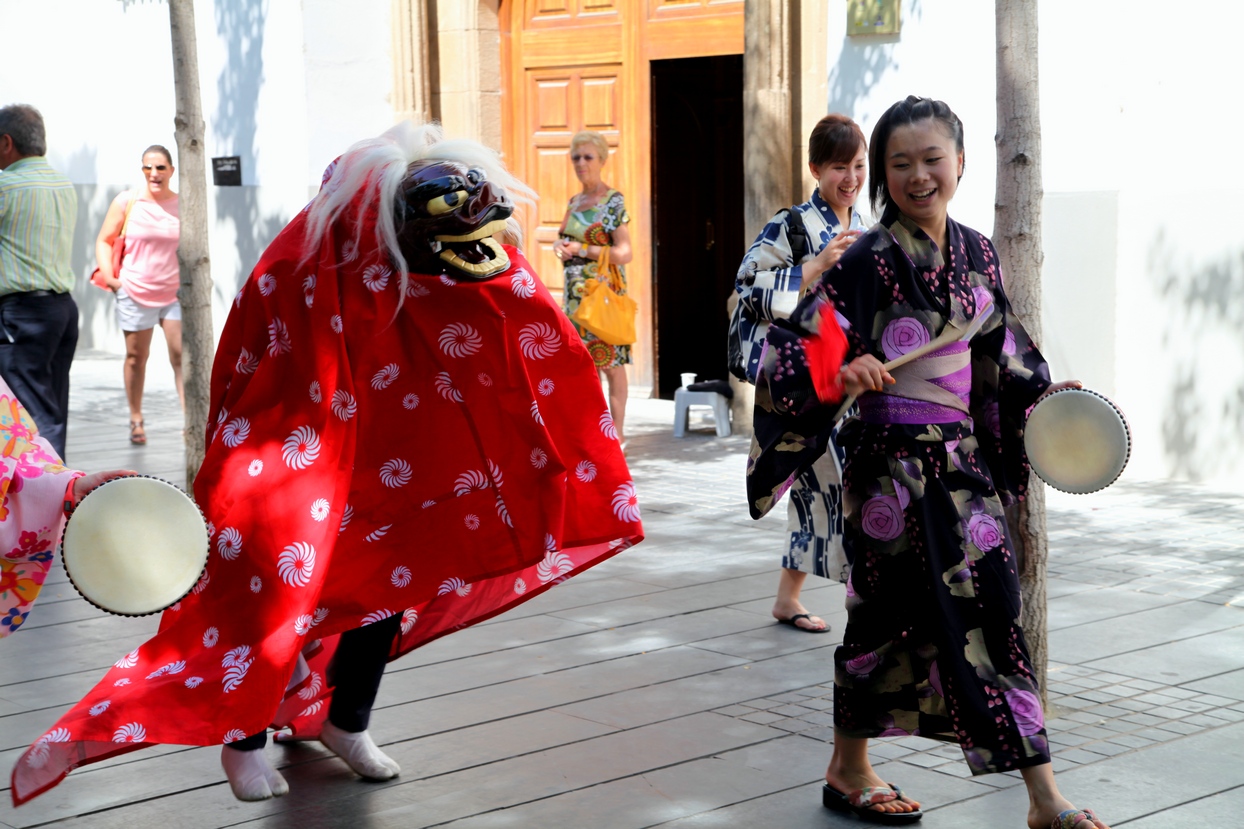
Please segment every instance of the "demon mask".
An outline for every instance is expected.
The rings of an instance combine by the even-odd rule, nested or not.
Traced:
[[[502,272],[509,267],[509,257],[493,235],[506,230],[506,219],[513,213],[513,205],[502,188],[489,182],[483,171],[450,161],[423,162],[411,164],[398,194],[397,217],[399,247],[411,271],[431,274],[444,273],[454,278],[480,280]]]

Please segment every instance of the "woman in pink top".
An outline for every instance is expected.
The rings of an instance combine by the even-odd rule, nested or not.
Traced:
[[[178,195],[168,186],[174,170],[169,151],[161,145],[152,145],[142,155],[142,170],[147,186],[119,194],[110,206],[97,239],[97,258],[103,278],[116,295],[116,313],[119,326],[124,332],[127,352],[124,367],[124,379],[130,412],[130,439],[132,444],[146,444],[142,411],[142,400],[146,367],[154,327],[158,324],[163,329],[179,395],[184,406],[181,358],[182,348],[180,307],[177,298],[179,271],[177,252],[179,237]],[[119,274],[113,273],[111,252],[114,239],[125,233],[124,255]]]

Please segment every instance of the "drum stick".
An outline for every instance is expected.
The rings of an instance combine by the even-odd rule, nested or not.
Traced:
[[[940,335],[929,342],[883,364],[883,369],[888,372],[953,343],[969,340],[976,335],[992,313],[994,304],[991,296],[977,309],[977,315],[961,330],[948,322]],[[856,397],[848,395],[837,411],[833,420],[835,424],[841,420],[856,400]]]

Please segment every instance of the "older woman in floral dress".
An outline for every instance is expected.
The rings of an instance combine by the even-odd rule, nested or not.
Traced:
[[[598,278],[597,265],[603,251],[608,249],[610,264],[617,266],[623,277],[622,294],[626,292],[624,267],[633,257],[627,225],[629,221],[622,194],[605,183],[600,175],[609,155],[609,147],[600,132],[583,131],[572,137],[570,156],[576,174],[582,185],[582,191],[571,198],[553,252],[564,264],[565,284],[564,303],[567,314],[572,317],[586,293],[587,280]],[[623,433],[628,384],[625,366],[631,362],[631,346],[606,343],[575,324],[597,368],[607,381],[610,412],[620,441],[624,442]]]

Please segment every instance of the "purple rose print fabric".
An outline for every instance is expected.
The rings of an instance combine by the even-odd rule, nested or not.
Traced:
[[[756,438],[749,461],[748,490],[754,516],[765,512],[790,480],[823,450],[835,407],[820,405],[801,359],[801,339],[812,334],[821,311],[830,305],[848,321],[849,360],[866,353],[887,362],[935,338],[949,322],[960,326],[993,301],[984,325],[970,342],[970,414],[955,422],[869,422],[853,417],[840,426],[837,439],[846,456],[843,474],[846,541],[851,561],[847,597],[848,623],[836,655],[835,727],[857,738],[910,733],[959,743],[974,774],[1011,770],[1049,762],[1040,698],[1021,629],[1016,557],[1002,508],[1024,497],[1028,468],[1021,441],[1025,411],[1049,385],[1047,365],[1013,314],[1004,293],[996,253],[987,237],[949,220],[946,251],[899,213],[890,210],[821,280],[786,321],[770,328],[769,343],[789,353],[794,370],[777,376],[762,369],[757,381]]]

